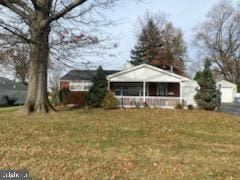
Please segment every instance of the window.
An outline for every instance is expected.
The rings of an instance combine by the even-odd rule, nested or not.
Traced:
[[[92,86],[92,82],[88,82],[84,81],[86,82],[82,81],[84,82],[71,82],[70,85],[70,91],[89,91],[90,87]]]
[[[128,89],[123,90],[123,96],[140,96],[141,92],[140,94],[140,90],[136,89],[132,89],[128,88]]]
[[[143,84],[141,83],[113,83],[113,87],[112,90],[113,90],[115,95],[118,96],[143,96]]]
[[[114,90],[114,94],[117,96],[143,96],[143,90],[138,88],[132,88],[126,87],[128,88],[124,87],[121,89],[116,89]]]

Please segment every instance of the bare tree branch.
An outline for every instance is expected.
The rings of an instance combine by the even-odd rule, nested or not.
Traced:
[[[15,25],[14,27],[10,25],[5,23],[4,21],[0,20],[0,28],[2,28],[7,31],[11,33],[13,35],[21,39],[27,43],[30,43],[31,41],[32,40],[28,38],[26,34],[24,34],[22,30],[18,29]]]
[[[208,13],[207,18],[198,28],[195,35],[196,40],[195,41],[198,47],[200,47],[200,51],[205,51],[206,58],[212,59],[215,64],[219,69],[224,78],[230,81],[234,82],[238,82],[240,78],[240,55],[239,57],[240,51],[240,15],[238,11],[233,4],[227,1],[223,1],[218,4],[212,8],[212,10]]]
[[[25,12],[29,12],[30,10],[30,9],[25,3],[20,0],[0,0],[0,5],[1,5],[9,9],[21,17],[22,17],[30,21],[30,15]],[[20,8],[15,5],[18,5],[22,8]]]
[[[76,0],[76,1],[71,3],[67,6],[66,6],[61,10],[55,14],[54,14],[47,19],[46,23],[51,23],[53,21],[57,20],[65,15],[73,9],[80,5],[84,4],[84,3],[88,1],[86,0]]]

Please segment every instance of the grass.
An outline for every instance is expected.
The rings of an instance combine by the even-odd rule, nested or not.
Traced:
[[[57,114],[22,116],[18,115],[18,108],[6,108],[0,109],[0,169],[28,169],[33,179],[152,179],[240,179],[240,117],[218,113],[199,111],[177,110],[149,109],[116,110],[108,111],[99,109],[93,110],[75,110],[57,113]]]

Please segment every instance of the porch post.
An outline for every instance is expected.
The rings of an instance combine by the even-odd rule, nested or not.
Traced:
[[[146,82],[144,80],[143,85],[143,101],[145,107],[146,99]]]
[[[182,82],[181,80],[179,84],[180,98],[180,104],[184,105],[183,104],[182,93]]]
[[[110,81],[108,81],[107,84],[107,90],[110,91]]]

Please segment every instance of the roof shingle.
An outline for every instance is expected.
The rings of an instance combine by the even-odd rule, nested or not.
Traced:
[[[96,70],[72,70],[70,71],[65,75],[60,79],[62,80],[87,80],[91,81],[96,74]],[[114,70],[104,70],[106,74],[106,76],[119,72],[120,71]]]

